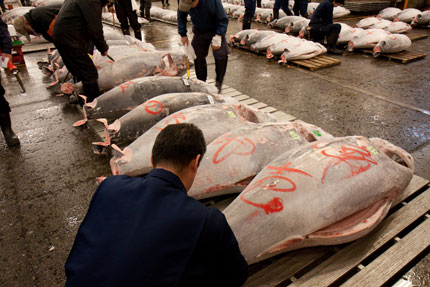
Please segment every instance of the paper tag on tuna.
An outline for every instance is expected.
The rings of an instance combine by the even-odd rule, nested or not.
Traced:
[[[231,118],[236,118],[236,114],[232,111],[227,111],[227,112]]]
[[[317,136],[321,137],[322,136],[320,132],[318,130],[314,130],[312,131],[314,135],[315,134]]]
[[[291,138],[295,140],[298,140],[299,138],[299,137],[296,132],[295,130],[289,130],[288,132]]]
[[[378,155],[379,154],[377,150],[373,147],[369,145],[369,146],[366,147],[366,148],[370,153],[374,155]]]
[[[214,104],[214,100],[212,96],[209,95],[207,96],[210,104]]]

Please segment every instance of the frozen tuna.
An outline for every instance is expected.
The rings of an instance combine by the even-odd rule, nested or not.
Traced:
[[[386,36],[380,41],[377,44],[373,49],[373,56],[376,57],[380,55],[382,53],[397,53],[405,50],[409,48],[412,44],[410,39],[408,36],[400,34],[391,34]]]
[[[413,8],[409,8],[402,10],[397,16],[398,20],[407,23],[411,23],[415,22],[422,13],[420,10]]]
[[[88,118],[105,118],[109,120],[119,118],[146,101],[156,96],[169,93],[198,92],[212,94],[217,92],[216,88],[204,82],[197,80],[190,80],[187,86],[182,77],[160,77],[146,77],[134,79],[124,83],[103,94],[90,103],[84,105],[84,120],[74,124],[79,125],[84,124]]]
[[[188,192],[189,196],[199,199],[225,194],[239,192],[268,164],[282,153],[304,144],[324,138],[332,136],[317,127],[300,121],[295,122],[277,123],[264,123],[245,127],[241,127],[225,134],[212,141],[207,147],[207,151],[202,160],[192,187]]]
[[[410,182],[413,174],[414,162],[412,157],[403,150],[379,139],[367,139],[363,137],[346,137],[342,138],[325,139],[299,147],[283,154],[267,165],[224,211],[227,219],[238,241],[242,253],[249,264],[268,258],[283,252],[308,246],[340,244],[352,241],[365,235],[378,225],[386,215],[392,203]]]
[[[398,8],[392,7],[387,7],[379,12],[378,17],[383,18],[381,19],[391,20],[391,21],[396,19],[397,16],[402,10]]]
[[[237,101],[229,97],[214,94],[210,95],[205,93],[192,92],[190,93],[170,93],[154,97],[134,109],[115,121],[110,125],[106,125],[106,131],[108,136],[104,142],[109,144],[111,142],[121,146],[129,143],[133,141],[161,120],[169,115],[189,107],[201,105],[224,103],[239,104]],[[107,121],[105,120],[101,122],[107,123]]]
[[[243,105],[217,104],[212,105],[196,106],[182,110],[171,115],[162,120],[142,135],[122,151],[117,148],[115,144],[111,146],[119,152],[110,161],[113,174],[127,174],[133,176],[141,175],[147,173],[152,169],[151,158],[152,147],[159,132],[167,125],[185,122],[194,124],[200,128],[203,132],[206,142],[209,143],[219,136],[238,127],[262,122],[273,121],[275,120],[264,113]]]
[[[385,36],[389,35],[389,32],[386,31],[381,29],[368,29],[358,35],[351,40],[348,44],[348,50],[351,51],[354,49],[360,49],[373,48],[377,43],[385,38]]]

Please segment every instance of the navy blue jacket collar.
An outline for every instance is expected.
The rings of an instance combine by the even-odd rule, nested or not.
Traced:
[[[147,176],[149,177],[150,176],[159,178],[163,180],[167,181],[178,188],[179,189],[186,193],[187,193],[187,191],[185,187],[179,177],[175,174],[171,172],[164,169],[158,168],[157,169],[153,169]]]

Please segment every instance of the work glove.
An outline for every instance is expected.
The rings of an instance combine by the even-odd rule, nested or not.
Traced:
[[[212,39],[211,44],[214,49],[219,49],[221,46],[222,41],[222,37],[219,35],[215,35]]]
[[[193,48],[192,45],[184,45],[183,47],[185,55],[189,58],[192,58],[193,60],[197,58],[197,57]]]

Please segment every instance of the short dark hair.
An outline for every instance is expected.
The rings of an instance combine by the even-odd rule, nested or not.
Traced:
[[[338,4],[344,5],[345,1],[343,0],[334,0],[334,2],[336,2]]]
[[[193,124],[187,123],[181,123],[179,124],[173,124],[166,127],[159,133],[155,141],[152,151],[152,159],[154,167],[160,164],[165,164],[172,165],[177,168],[182,168],[186,166],[199,154],[200,154],[199,164],[206,150],[206,143],[202,132],[198,127]]]

